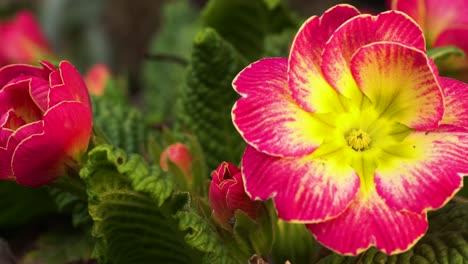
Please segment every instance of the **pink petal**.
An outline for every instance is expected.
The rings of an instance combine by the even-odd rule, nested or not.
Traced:
[[[375,172],[375,181],[377,192],[391,208],[418,213],[426,212],[428,210],[437,209],[444,205],[462,186],[462,175],[468,173],[468,162],[466,158],[468,154],[468,131],[453,127],[444,127],[432,132],[413,132],[401,144],[390,149],[385,149],[385,153],[402,153],[401,157],[392,156],[393,162],[387,162],[378,166]],[[390,160],[390,158],[384,157],[381,159]]]
[[[282,220],[313,223],[330,219],[342,213],[354,198],[360,186],[359,178],[353,169],[345,165],[341,165],[326,161],[307,158],[282,158],[272,157],[259,152],[248,146],[242,160],[242,168],[246,191],[252,199],[266,200],[272,196],[279,216]]]
[[[0,87],[3,87],[12,80],[22,76],[27,77],[36,77],[47,80],[50,72],[49,70],[36,67],[28,65],[18,64],[13,64],[0,68]]]
[[[241,173],[234,174],[234,179],[236,183],[231,186],[228,191],[226,195],[227,204],[230,210],[234,211],[237,210],[241,210],[247,214],[252,219],[256,220],[257,216],[257,211],[261,204],[259,201],[253,201],[246,193],[244,187]]]
[[[428,58],[422,51],[400,44],[392,42],[376,42],[360,48],[353,57],[350,65],[353,76],[359,88],[371,101],[381,116],[397,121],[411,128],[421,130],[427,130],[436,128],[444,113],[444,107],[442,91],[437,81],[437,77],[432,70],[432,66]]]
[[[326,44],[323,51],[321,68],[325,78],[338,92],[355,101],[361,100],[361,94],[352,76],[349,68],[349,64],[354,53],[361,47],[374,42],[387,41],[397,42],[425,51],[425,44],[422,32],[415,22],[403,13],[392,11],[387,11],[376,16],[364,15],[357,16],[347,21],[338,28]]]
[[[311,115],[298,106],[291,96],[287,86],[287,59],[279,58],[271,58],[258,61],[245,68],[235,79],[233,83],[234,89],[243,97],[236,102],[232,112],[232,118],[235,126],[246,141],[258,150],[272,155],[293,157],[306,155],[314,151],[321,142],[321,138],[317,136],[317,123]]]
[[[428,227],[426,214],[416,214],[401,212],[388,207],[380,197],[373,190],[368,197],[363,197],[361,192],[346,210],[342,214],[335,218],[325,222],[306,225],[320,243],[334,251],[346,255],[356,255],[364,251],[373,246],[387,254],[393,254],[402,252],[408,249],[416,243],[424,234]]]
[[[468,84],[455,80],[447,78],[440,77],[439,79],[444,95],[445,109],[443,118],[441,124],[453,125],[459,127],[468,128]]]
[[[48,104],[48,100],[50,88],[50,84],[46,80],[39,78],[35,77],[31,77],[30,84],[30,95],[32,99],[39,108],[44,112],[47,110]]]
[[[6,113],[3,115],[0,121],[0,124],[3,129],[4,128],[14,131],[20,127],[26,124],[26,121],[25,123],[24,119],[17,115],[13,109],[11,109]]]
[[[5,180],[14,180],[13,174],[11,168],[11,155],[12,154],[7,151],[7,145],[11,135],[12,135],[13,131],[6,129],[1,128],[0,131],[0,179]]]
[[[12,165],[14,174],[19,184],[34,187],[46,184],[63,174],[67,163],[75,159],[84,152],[87,148],[91,132],[92,122],[92,118],[90,109],[81,103],[75,102],[62,102],[49,109],[44,116],[44,133],[30,136],[21,141],[18,145],[13,155]]]
[[[305,22],[299,30],[293,42],[289,59],[288,66],[289,86],[292,92],[292,96],[299,104],[303,108],[310,112],[327,112],[341,106],[336,93],[323,78],[320,67],[322,52],[326,42],[337,28],[347,20],[360,14],[354,7],[347,5],[338,5],[326,11],[321,17],[314,16]]]
[[[233,214],[230,208],[228,207],[226,198],[227,192],[231,185],[235,184],[235,180],[227,180],[229,181],[224,181],[222,185],[218,185],[213,182],[211,183],[209,191],[209,196],[210,206],[212,210],[213,217],[226,229],[230,229],[229,221]]]
[[[50,99],[49,104],[49,108],[63,101],[73,101],[82,103],[91,109],[91,104],[88,92],[85,84],[82,78],[79,73],[74,67],[73,65],[66,61],[62,61],[59,66],[60,76],[61,82],[57,84],[55,83],[57,80],[54,81],[56,74],[52,73],[50,78],[52,87],[49,97]]]
[[[5,113],[12,109],[14,110],[16,115],[17,115],[27,122],[33,122],[41,119],[42,115],[41,111],[35,103],[30,96],[29,86],[30,80],[26,79],[21,81],[16,82],[3,87],[0,91],[0,102],[2,102],[0,105],[0,113]]]

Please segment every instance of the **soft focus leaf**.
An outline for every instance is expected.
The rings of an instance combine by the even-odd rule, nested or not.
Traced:
[[[35,244],[35,249],[27,253],[19,262],[23,264],[32,264],[43,263],[52,264],[75,263],[82,263],[78,261],[84,261],[90,259],[94,243],[92,238],[87,230],[77,229],[73,230],[61,227],[62,228],[54,228],[53,230],[41,235]]]
[[[427,51],[428,56],[433,59],[436,64],[442,62],[452,56],[463,57],[467,56],[465,55],[463,50],[457,47],[453,46],[444,46],[442,47],[435,48]]]
[[[2,181],[0,183],[0,193],[2,198],[0,201],[0,229],[4,230],[23,225],[39,217],[55,211],[56,208],[47,193],[43,188],[37,189],[32,189],[27,187],[21,186],[14,182]]]
[[[413,248],[406,252],[400,254],[389,256],[373,248],[355,257],[347,257],[336,254],[332,254],[319,262],[321,264],[362,263],[362,264],[371,263],[434,263],[439,264],[468,263],[468,203],[450,202],[442,209],[430,212],[428,217],[429,221],[429,228],[427,233]]]
[[[146,111],[150,112],[154,121],[162,121],[173,120],[175,102],[179,92],[179,88],[183,83],[186,70],[186,65],[168,59],[173,58],[188,59],[191,50],[192,42],[198,27],[197,17],[198,11],[192,6],[188,0],[180,0],[178,1],[168,1],[163,7],[160,29],[153,39],[149,53],[151,55],[159,55],[154,57],[148,57],[144,64],[143,73],[144,91],[145,95],[144,100]]]
[[[196,36],[193,49],[192,60],[183,91],[181,100],[179,102],[180,110],[179,125],[181,129],[191,131],[197,136],[204,151],[209,169],[214,169],[222,161],[238,162],[244,147],[243,141],[233,125],[231,119],[231,109],[237,97],[231,85],[232,80],[243,67],[247,65],[246,61],[229,43],[225,41],[212,29],[205,29]]]

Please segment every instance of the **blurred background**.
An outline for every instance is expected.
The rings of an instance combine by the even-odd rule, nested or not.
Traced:
[[[53,50],[60,59],[67,59],[73,62],[82,72],[95,63],[104,63],[110,66],[114,74],[125,74],[128,78],[131,95],[137,97],[144,81],[142,68],[146,59],[158,59],[146,56],[155,50],[151,46],[158,40],[159,33],[166,35],[170,32],[163,32],[168,23],[184,23],[180,19],[185,21],[196,20],[198,13],[208,0],[82,0],[78,1],[70,0],[0,0],[0,19],[6,19],[12,16],[19,10],[30,10],[36,15],[45,34]],[[299,0],[287,0],[289,7],[301,17],[306,18],[312,15],[320,14],[325,10],[338,3],[349,3],[364,11],[370,13],[384,10],[384,1],[365,0],[361,1],[345,1],[331,0],[327,1]],[[181,11],[185,16],[164,19],[164,7],[169,4],[177,4],[177,2],[187,3],[189,7],[180,4],[180,9],[191,9]],[[162,50],[163,55],[179,54],[182,47],[176,42],[189,40],[194,35],[190,32],[186,32],[185,36],[180,36],[172,39],[174,51]],[[171,62],[170,58],[162,57],[158,58]]]

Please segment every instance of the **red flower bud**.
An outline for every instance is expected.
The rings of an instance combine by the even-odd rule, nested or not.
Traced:
[[[257,211],[262,202],[260,202],[251,200],[249,196],[245,193],[241,172],[239,168],[232,164],[227,162],[222,162],[215,171],[212,172],[212,180],[209,192],[209,199],[212,210],[213,217],[226,229],[232,229],[229,224],[234,216],[235,211],[239,209],[247,214],[251,219],[256,220],[257,216]]]
[[[81,154],[86,151],[91,134],[92,122],[92,113],[90,99],[84,82],[76,69],[69,62],[61,62],[58,69],[51,64],[44,61],[41,68],[25,65],[11,65],[0,68],[0,179],[9,180],[14,180],[22,185],[34,187],[49,183],[65,173],[67,166],[74,165]]]
[[[191,165],[193,158],[187,146],[182,143],[176,143],[167,147],[162,153],[160,157],[160,165],[163,171],[168,171],[168,159],[173,163],[187,176],[191,179]]]

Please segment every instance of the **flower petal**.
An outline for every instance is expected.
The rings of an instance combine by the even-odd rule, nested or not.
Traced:
[[[346,210],[339,216],[326,222],[307,225],[308,229],[312,232],[318,241],[332,250],[344,255],[356,255],[373,246],[387,254],[393,254],[405,251],[417,242],[424,234],[429,226],[426,218],[426,214],[415,214],[397,211],[387,206],[381,198],[373,191],[368,199],[362,198],[361,192]]]
[[[361,101],[361,94],[353,79],[349,68],[349,64],[354,53],[361,47],[374,42],[385,41],[399,42],[408,46],[425,51],[425,44],[422,32],[418,25],[409,17],[403,13],[395,11],[388,11],[377,16],[363,15],[357,16],[345,22],[335,32],[326,44],[323,52],[321,69],[327,81],[338,91],[345,96],[357,102]]]
[[[341,106],[336,93],[324,79],[320,67],[322,52],[326,42],[337,28],[345,21],[355,16],[359,15],[359,11],[353,7],[348,5],[338,5],[326,11],[321,17],[314,16],[305,22],[299,30],[293,42],[291,49],[288,65],[289,86],[292,92],[292,96],[298,103],[303,108],[310,112],[328,112]]]
[[[445,103],[444,116],[440,124],[452,125],[465,128],[468,128],[468,84],[455,80],[447,78],[440,77],[439,79],[442,89],[444,93],[444,101]]]
[[[391,5],[391,9],[398,10],[403,12],[407,14],[413,19],[425,30],[425,26],[426,14],[425,0],[393,0]]]
[[[259,152],[248,146],[242,160],[242,169],[246,191],[252,199],[266,200],[272,196],[280,219],[288,221],[306,222],[310,223],[322,221],[335,217],[344,211],[356,195],[360,185],[359,177],[351,167],[321,160],[314,160],[309,158],[291,159],[272,157]]]
[[[30,92],[29,87],[30,83],[30,79],[25,79],[20,81],[12,83],[3,87],[0,91],[0,102],[2,102],[0,105],[0,113],[5,113],[13,109],[16,115],[20,117],[28,123],[36,121],[41,119],[42,115],[41,111],[33,100],[30,96]]]
[[[9,139],[13,132],[12,130],[0,128],[0,179],[5,180],[14,180],[13,174],[11,168],[11,153],[8,152],[7,147]]]
[[[257,215],[257,211],[261,203],[257,201],[253,201],[246,193],[243,184],[241,172],[234,175],[235,183],[229,189],[226,195],[226,199],[229,209],[234,212],[235,210],[239,209],[246,213],[250,217],[255,220]]]
[[[386,155],[382,157],[375,172],[375,181],[377,192],[391,208],[418,213],[433,209],[438,209],[448,201],[462,186],[462,174],[468,174],[468,162],[466,158],[468,154],[468,131],[454,127],[444,126],[435,131],[429,132],[413,131],[401,144],[385,149]]]
[[[76,158],[87,149],[89,139],[91,132],[92,121],[91,112],[89,108],[82,104],[77,102],[62,102],[49,109],[44,116],[44,133],[30,136],[21,141],[13,154],[12,163],[13,172],[19,184],[34,187],[47,183],[62,175],[65,169],[66,163]]]
[[[12,80],[22,76],[28,76],[26,77],[32,76],[40,78],[47,80],[50,72],[48,69],[43,69],[36,67],[28,65],[18,64],[13,64],[0,68],[0,87],[3,87]]]
[[[232,111],[232,117],[234,124],[244,139],[259,151],[273,155],[290,157],[307,155],[314,151],[321,142],[320,133],[326,133],[326,129],[320,127],[324,125],[315,119],[308,113],[300,108],[292,98],[287,87],[287,60],[282,58],[274,58],[270,59],[263,59],[252,64],[239,73],[233,83],[234,89],[243,97],[236,102]]]
[[[443,115],[444,109],[443,95],[429,60],[423,52],[414,48],[397,43],[387,42],[376,42],[360,48],[353,57],[350,65],[353,76],[359,88],[371,101],[378,112],[384,117],[395,120],[411,128],[421,130],[427,130],[436,128]]]
[[[81,102],[86,106],[91,109],[91,104],[89,96],[88,91],[84,82],[78,71],[75,69],[73,65],[66,61],[62,61],[59,66],[59,69],[61,81],[58,85],[51,81],[52,86],[49,97],[49,108],[63,101],[70,101]],[[57,73],[57,72],[51,74],[51,79],[54,79]]]

